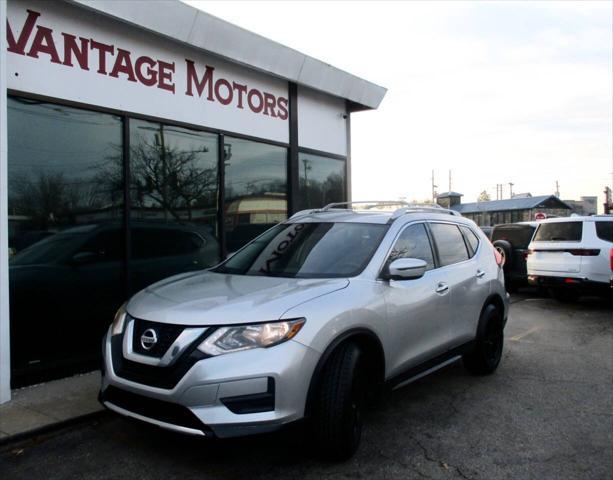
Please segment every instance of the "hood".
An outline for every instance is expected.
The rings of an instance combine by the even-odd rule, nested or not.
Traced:
[[[347,287],[350,283],[346,278],[330,279],[306,279],[236,275],[208,272],[200,272],[196,274],[185,274],[156,283],[134,296],[127,305],[127,311],[133,317],[157,322],[190,325],[209,325],[232,324],[278,320],[288,309],[315,298]]]

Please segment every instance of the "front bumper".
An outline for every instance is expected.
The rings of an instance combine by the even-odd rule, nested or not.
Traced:
[[[163,388],[125,378],[116,372],[117,360],[112,358],[122,353],[112,346],[119,339],[111,338],[110,331],[104,339],[103,371],[100,395],[100,401],[105,407],[118,413],[168,429],[184,433],[224,438],[272,431],[303,417],[309,384],[320,354],[297,342],[291,340],[267,349],[256,349],[200,359],[193,363],[174,385],[167,385]],[[148,367],[149,375],[156,372],[156,367]]]

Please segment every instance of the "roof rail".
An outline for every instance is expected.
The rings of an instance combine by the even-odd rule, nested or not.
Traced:
[[[407,202],[398,200],[386,201],[359,201],[343,202],[331,203],[326,205],[317,211],[322,212],[337,208],[341,208],[344,206],[350,207],[351,205],[358,204],[368,204],[370,205],[364,208],[367,210],[372,209],[378,206],[392,206],[397,205],[410,206],[411,204]]]
[[[435,203],[411,203],[404,201],[354,201],[350,202],[343,202],[331,203],[319,209],[312,209],[302,210],[292,215],[289,219],[293,219],[314,213],[333,212],[331,211],[340,209],[345,210],[349,210],[351,205],[368,205],[363,210],[369,210],[384,206],[389,206],[402,205],[402,207],[394,210],[390,219],[392,221],[407,213],[413,213],[426,212],[446,214],[457,216],[461,216],[459,212],[450,209],[446,209]]]
[[[427,212],[436,213],[447,214],[455,216],[462,216],[459,212],[452,210],[444,208],[437,204],[412,204],[411,206],[400,208],[394,211],[394,212],[389,220],[394,220],[408,213],[412,213]]]

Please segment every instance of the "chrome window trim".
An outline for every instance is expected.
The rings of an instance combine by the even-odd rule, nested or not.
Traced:
[[[124,335],[122,349],[124,358],[140,363],[152,366],[165,367],[170,365],[200,336],[208,329],[206,327],[185,328],[170,346],[164,355],[159,358],[142,355],[134,352],[133,347],[134,325],[136,319],[130,318],[126,327]]]

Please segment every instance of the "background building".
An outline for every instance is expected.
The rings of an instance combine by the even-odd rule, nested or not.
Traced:
[[[480,226],[492,226],[498,224],[535,220],[536,213],[543,213],[548,217],[569,216],[572,212],[572,208],[554,195],[536,196],[524,196],[517,198],[469,203],[461,204],[461,194],[456,192],[446,192],[437,197],[437,203],[445,208],[450,208],[473,220]]]
[[[564,200],[564,202],[572,208],[572,213],[575,213],[579,215],[597,215],[597,196],[583,196],[578,200]]]
[[[101,1],[61,1],[11,0],[1,3],[1,17],[0,198],[0,401],[8,398],[9,364],[13,386],[96,365],[101,337],[118,306],[135,291],[170,275],[207,267],[297,210],[350,198],[350,116],[352,112],[377,108],[385,93],[385,89],[179,2]]]

